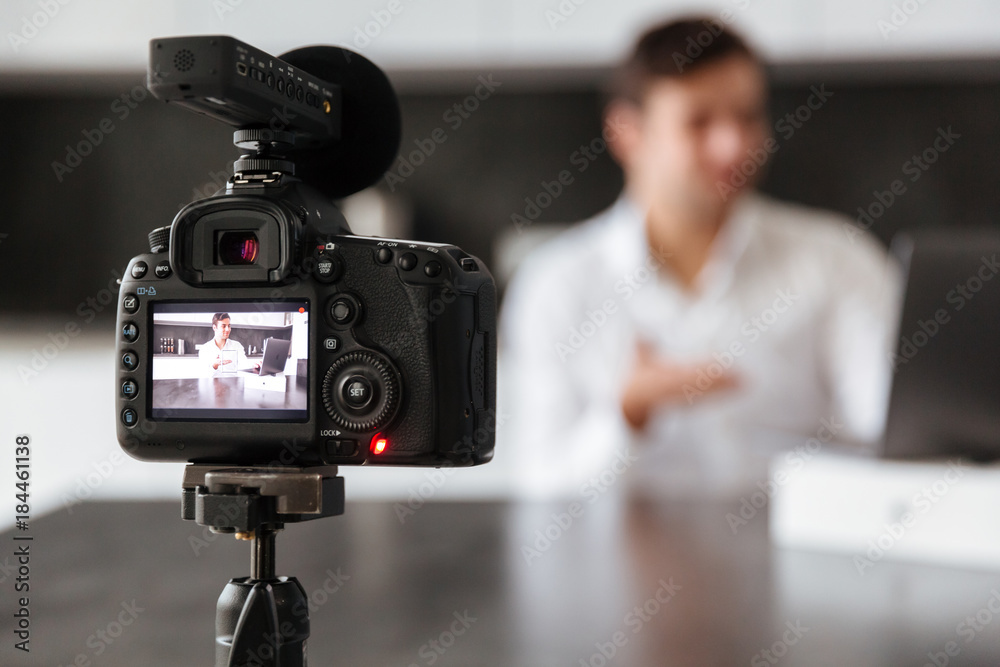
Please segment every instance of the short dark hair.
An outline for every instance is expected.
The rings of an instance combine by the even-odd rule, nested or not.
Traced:
[[[612,91],[613,96],[637,104],[641,104],[652,82],[657,79],[684,77],[708,64],[730,56],[741,56],[761,65],[761,60],[742,37],[730,29],[720,19],[709,17],[687,17],[661,24],[650,29],[641,36],[630,54],[618,70]]]
[[[212,323],[213,329],[218,322],[224,319],[231,319],[229,313],[220,312],[222,313],[215,313],[212,319]]]

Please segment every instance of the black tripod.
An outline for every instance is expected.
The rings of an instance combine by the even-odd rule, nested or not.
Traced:
[[[275,577],[275,536],[286,524],[342,514],[344,510],[344,479],[337,476],[337,467],[283,468],[220,468],[208,465],[189,465],[185,470],[183,483],[182,518],[193,520],[217,533],[232,533],[239,539],[252,541],[250,576],[231,579],[218,600],[216,620],[216,667],[306,667],[306,642],[310,633],[307,595],[295,577]]]

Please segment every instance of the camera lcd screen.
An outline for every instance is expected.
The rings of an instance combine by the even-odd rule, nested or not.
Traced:
[[[152,335],[150,342],[150,416],[155,420],[250,421],[306,421],[308,417],[308,392],[309,316],[308,301],[156,302],[151,303]]]

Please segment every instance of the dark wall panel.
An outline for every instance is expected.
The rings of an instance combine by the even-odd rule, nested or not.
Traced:
[[[70,95],[0,93],[0,122],[6,130],[0,198],[4,206],[0,226],[0,314],[45,313],[85,324],[109,299],[108,285],[132,256],[146,247],[146,233],[153,227],[169,224],[179,207],[223,180],[235,154],[228,127],[143,97],[137,79],[117,88],[96,84],[92,91]],[[858,207],[867,208],[899,178],[907,188],[870,228],[883,241],[903,227],[995,223],[1000,206],[996,164],[1000,148],[1000,83],[994,78],[980,84],[939,78],[930,83],[875,84],[846,77],[800,76],[792,83],[775,84],[773,106],[775,122],[807,102],[813,86],[825,85],[834,94],[789,136],[785,125],[775,132],[780,145],[763,188],[779,196],[856,215]],[[501,86],[457,124],[458,113],[448,113],[475,88],[474,76],[463,94],[403,94],[405,157],[439,129],[447,136],[403,181],[384,191],[413,205],[416,238],[451,242],[488,259],[496,235],[512,227],[511,215],[525,213],[525,198],[534,199],[565,169],[573,178],[541,213],[540,220],[562,222],[582,219],[611,204],[621,186],[621,174],[605,152],[591,162],[576,151],[600,137],[600,97],[595,86],[561,86],[558,91]],[[960,136],[915,183],[903,164],[933,145],[939,129],[951,129]],[[72,172],[57,178],[51,163],[66,161],[66,146],[91,141],[104,118],[114,126]],[[117,99],[131,95],[134,109]]]

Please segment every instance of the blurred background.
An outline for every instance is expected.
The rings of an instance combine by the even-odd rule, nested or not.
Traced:
[[[962,0],[948,2],[738,0],[707,2],[564,0],[560,2],[424,0],[379,1],[274,3],[230,0],[174,3],[12,0],[0,8],[6,44],[0,51],[0,117],[6,166],[0,188],[5,213],[0,221],[0,317],[4,407],[23,400],[7,428],[45,430],[52,442],[68,443],[81,466],[116,450],[112,430],[110,345],[113,316],[108,288],[133,256],[145,248],[147,231],[170,222],[180,206],[225,184],[235,155],[228,126],[163,105],[143,89],[148,40],[155,36],[222,33],[234,35],[275,54],[310,43],[340,44],[359,51],[387,70],[400,95],[403,117],[402,155],[409,156],[438,128],[448,137],[400,182],[382,183],[344,203],[355,231],[454,243],[490,263],[502,287],[526,250],[559,226],[589,217],[614,202],[621,186],[621,173],[605,151],[582,158],[581,149],[600,136],[600,114],[607,77],[643,27],[667,16],[692,11],[724,19],[745,33],[770,62],[774,124],[803,105],[815,87],[831,94],[808,122],[775,126],[779,145],[762,188],[770,194],[859,217],[902,174],[903,164],[932,144],[940,128],[951,128],[963,138],[883,213],[859,221],[883,242],[903,228],[990,224],[1000,201],[992,170],[1000,139],[995,113],[1000,99],[1000,5]],[[442,494],[506,495],[513,469],[500,448],[494,465],[452,479]],[[143,473],[115,476],[98,493],[127,488],[172,496],[177,469],[128,463]],[[352,493],[393,494],[420,473],[349,471]],[[563,170],[571,170],[575,180],[544,209],[530,210],[533,199]],[[51,359],[31,360],[68,327],[79,332]],[[69,465],[39,485],[73,482]],[[518,231],[513,215],[536,214],[532,226]]]
[[[183,205],[223,187],[236,156],[229,127],[158,102],[143,89],[149,39],[182,34],[229,34],[276,55],[307,44],[335,44],[357,50],[386,70],[400,97],[403,121],[402,155],[409,160],[435,131],[446,137],[401,179],[380,184],[343,202],[354,231],[456,244],[491,265],[501,290],[525,253],[542,239],[611,205],[622,186],[621,172],[604,151],[581,157],[600,133],[600,114],[610,73],[644,28],[667,17],[694,12],[731,22],[769,60],[773,122],[780,145],[761,188],[774,196],[844,213],[885,244],[901,229],[995,227],[1000,200],[995,167],[1000,148],[1000,3],[965,0],[387,0],[265,2],[252,0],[5,0],[0,6],[0,156],[0,449],[5,480],[18,433],[33,439],[32,515],[53,512],[53,536],[83,518],[130,523],[132,506],[87,516],[86,503],[104,499],[160,499],[171,503],[132,540],[102,532],[99,547],[83,539],[67,548],[107,567],[106,557],[156,543],[158,526],[181,532],[178,563],[192,559],[188,541],[202,529],[176,520],[181,465],[132,462],[115,442],[113,330],[117,279],[132,257],[147,248],[147,232],[169,223]],[[448,500],[516,501],[517,462],[506,456],[501,432],[494,463],[441,478],[428,471],[345,469],[348,500],[390,501],[302,529],[319,546],[333,543],[321,530],[345,530],[343,543],[363,549],[348,565],[359,604],[375,594],[386,609],[411,596],[391,596],[386,581],[403,589],[426,571],[398,567],[389,551],[441,564],[448,527],[479,540],[456,560],[455,578],[501,562],[483,597],[515,611],[495,623],[497,641],[451,653],[452,664],[598,664],[602,644],[621,623],[623,610],[659,590],[666,572],[680,572],[687,593],[703,602],[683,613],[698,629],[681,624],[633,649],[633,664],[657,664],[667,645],[730,648],[750,660],[800,617],[818,627],[811,654],[785,664],[917,665],[964,636],[954,624],[992,603],[996,576],[920,566],[855,573],[856,563],[771,551],[762,521],[737,535],[723,517],[739,508],[631,508],[625,521],[604,503],[585,517],[588,528],[557,546],[564,556],[525,565],[524,545],[540,545],[556,517],[545,508],[488,509],[484,522],[438,507],[402,528],[397,503]],[[401,639],[356,635],[395,648],[393,665],[413,661],[421,641],[437,635],[466,598],[441,597],[416,630],[404,624],[423,613],[405,609],[384,619],[385,627],[407,627]],[[931,146],[941,130],[961,137],[887,207],[873,206],[912,158]],[[198,584],[214,595],[245,550],[230,541],[211,552],[218,566]],[[994,664],[1000,628],[975,631],[963,664]],[[999,503],[995,475],[965,486],[979,494],[971,502],[989,517]],[[162,585],[160,609],[176,611],[176,627],[193,626],[188,607]],[[817,88],[829,95],[807,122],[776,124],[800,109]],[[574,182],[532,215],[542,189],[567,169]],[[323,569],[328,558],[302,550],[288,563]],[[564,643],[553,645],[545,624],[564,614]],[[77,599],[94,599],[104,592],[65,582]],[[68,615],[74,642],[94,630]],[[581,579],[590,583],[583,597],[604,605],[574,606]],[[705,629],[742,626],[721,642]],[[49,665],[72,660],[72,653],[50,654]],[[5,493],[4,528],[16,502]],[[640,548],[618,547],[637,535],[646,540]],[[332,639],[319,637],[316,646],[333,654]],[[63,590],[51,592],[52,608],[64,604]],[[129,599],[132,588],[119,589],[107,599]],[[935,473],[923,471],[915,484],[935,482]],[[532,225],[519,230],[514,216],[532,217]],[[337,654],[361,664],[363,652]],[[675,664],[716,664],[682,657]],[[346,603],[337,619],[352,623]],[[838,477],[829,493],[846,492]],[[905,497],[913,478],[900,482]]]

